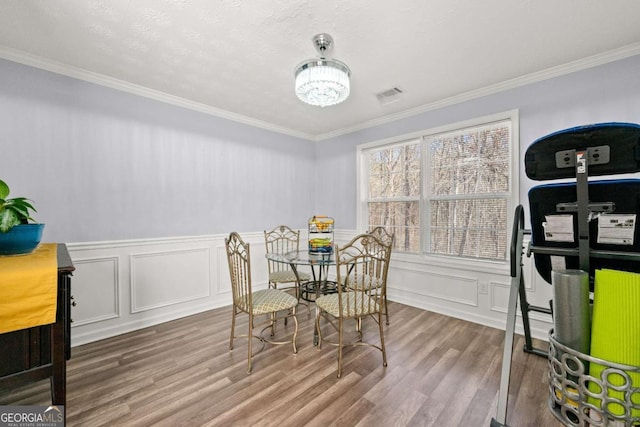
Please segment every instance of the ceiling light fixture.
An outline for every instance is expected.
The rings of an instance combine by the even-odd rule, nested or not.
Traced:
[[[321,57],[307,60],[297,66],[295,70],[295,92],[299,99],[308,104],[324,107],[340,103],[347,99],[350,93],[350,68],[343,62],[326,57],[332,46],[333,40],[329,34],[317,34],[312,40],[316,49]]]

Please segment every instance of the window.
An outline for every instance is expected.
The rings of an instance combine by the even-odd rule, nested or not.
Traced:
[[[395,233],[396,239],[394,251],[493,260],[506,260],[511,214],[517,199],[517,131],[517,111],[499,115],[428,131],[398,139],[361,147],[362,180],[360,184],[362,205],[360,210],[362,220],[370,228],[380,225]]]
[[[391,232],[395,233],[395,248],[410,252],[418,252],[420,248],[420,215],[421,171],[420,140],[407,143],[369,151],[368,156],[369,173],[368,186],[369,191],[367,207],[369,229],[379,225],[385,226]]]

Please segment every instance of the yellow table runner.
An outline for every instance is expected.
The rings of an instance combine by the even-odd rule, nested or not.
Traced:
[[[57,243],[45,243],[38,246],[32,254],[18,256],[0,256],[0,333],[4,333],[32,327],[54,323],[56,319],[57,295]]]

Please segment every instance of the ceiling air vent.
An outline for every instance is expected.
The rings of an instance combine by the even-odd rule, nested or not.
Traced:
[[[403,90],[397,87],[392,88],[376,94],[376,97],[381,104],[384,105],[394,102],[400,99],[400,97],[403,92]]]

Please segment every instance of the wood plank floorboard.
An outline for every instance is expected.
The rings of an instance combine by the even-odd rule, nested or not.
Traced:
[[[228,349],[231,319],[229,306],[74,348],[67,369],[67,426],[97,427],[104,426],[285,426],[438,426],[487,426],[496,414],[504,336],[503,331],[396,303],[389,302],[390,325],[385,327],[388,367],[383,367],[381,351],[367,347],[349,347],[344,352],[343,377],[337,378],[337,349],[326,342],[336,340],[338,335],[323,323],[323,347],[318,351],[312,344],[314,321],[303,306],[299,314],[298,353],[294,355],[290,345],[268,345],[254,357],[253,374],[247,375],[247,338],[236,338],[232,352]],[[512,368],[507,423],[511,426],[561,426],[547,407],[547,359],[522,352],[523,337],[516,335]],[[49,381],[40,381],[14,390],[0,390],[0,405],[50,405]],[[369,319],[364,322],[364,340],[378,341],[378,325]],[[287,337],[293,329],[293,323],[278,322],[275,339]],[[247,333],[247,316],[239,316],[236,328],[236,335]],[[544,348],[545,344],[535,340],[535,346]]]

